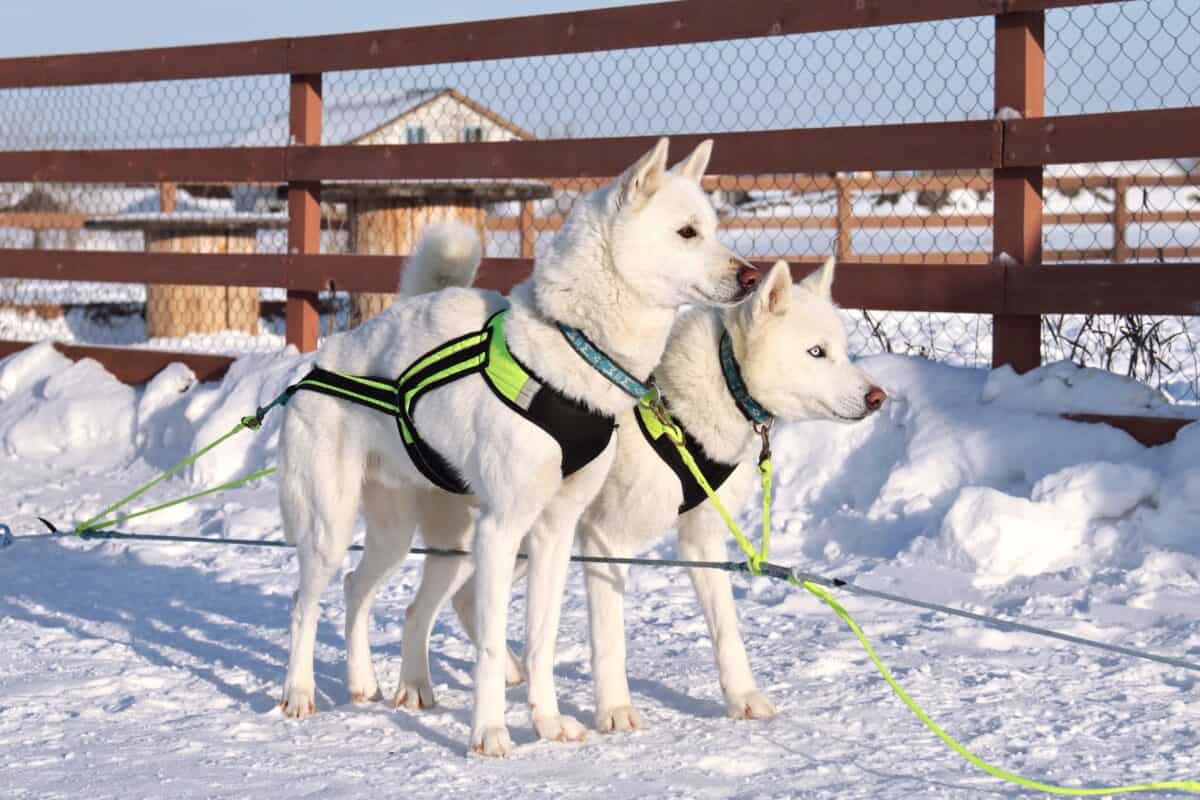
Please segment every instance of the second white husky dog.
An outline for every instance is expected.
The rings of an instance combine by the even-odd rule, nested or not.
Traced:
[[[500,294],[454,288],[401,301],[356,329],[327,339],[315,360],[328,377],[377,376],[369,384],[387,390],[396,376],[411,375],[421,383],[402,399],[395,415],[313,391],[298,391],[288,404],[280,444],[280,500],[286,538],[297,546],[300,583],[293,599],[290,658],[281,707],[290,717],[314,712],[313,657],[319,596],[346,554],[360,506],[366,516],[368,547],[387,558],[367,562],[346,579],[348,596],[369,596],[389,571],[379,567],[407,554],[423,503],[434,492],[418,460],[408,454],[414,431],[474,495],[480,508],[473,548],[479,611],[471,748],[486,755],[506,755],[512,747],[505,720],[506,623],[515,554],[526,535],[531,556],[527,659],[532,721],[539,737],[556,740],[583,738],[584,727],[559,711],[553,684],[552,660],[567,561],[578,517],[600,487],[616,450],[609,437],[591,439],[584,464],[563,477],[568,455],[556,439],[516,409],[543,402],[574,408],[578,419],[614,418],[637,400],[583,357],[569,336],[572,329],[642,382],[660,359],[678,307],[689,303],[728,304],[743,297],[761,276],[716,241],[717,216],[699,186],[712,146],[705,141],[670,174],[665,168],[668,143],[664,138],[612,185],[580,199],[546,255],[536,260],[532,278],[513,290],[500,335],[485,327],[506,304]],[[452,354],[468,353],[474,364],[487,365],[498,347],[521,378],[519,395],[509,398],[481,372],[446,383],[442,372],[423,375],[429,358],[440,359],[450,341]],[[366,619],[353,601],[347,619],[348,681],[352,696],[373,697],[379,690],[367,656]],[[412,397],[428,387],[428,394],[403,417]],[[484,342],[482,355],[470,353],[466,341]]]
[[[783,420],[860,420],[880,407],[887,395],[848,359],[846,333],[831,297],[835,262],[830,258],[819,271],[794,286],[786,263],[779,261],[751,298],[724,313],[696,309],[679,318],[655,376],[676,420],[689,436],[689,447],[702,464],[711,483],[721,482],[718,494],[729,509],[741,508],[754,490],[761,416]],[[650,548],[670,527],[678,529],[680,556],[688,560],[726,561],[728,534],[722,520],[678,463],[671,464],[672,449],[664,439],[655,444],[632,411],[620,417],[617,458],[601,491],[580,520],[579,536],[585,555],[631,557]],[[587,564],[586,568],[597,727],[602,731],[630,730],[642,726],[626,681],[623,611],[626,566]],[[694,568],[690,574],[709,627],[728,713],[735,718],[766,718],[775,715],[774,705],[757,689],[738,629],[730,581],[725,572]],[[469,573],[470,565],[463,558],[433,557],[426,560],[421,586],[405,617],[401,684],[395,703],[413,709],[434,705],[429,669],[428,639],[435,615]],[[421,524],[424,538],[432,548],[462,548],[470,545],[470,526],[465,509],[453,498],[444,498],[442,510]],[[442,281],[469,284],[475,274],[467,259],[441,260]],[[472,632],[473,583],[466,583],[453,600],[468,633]],[[509,656],[509,682],[520,680],[520,666]],[[442,247],[461,252],[463,245],[449,247],[451,231],[445,231]],[[389,556],[367,550],[364,563]],[[432,240],[427,264],[437,263]],[[464,226],[459,238],[476,236]]]

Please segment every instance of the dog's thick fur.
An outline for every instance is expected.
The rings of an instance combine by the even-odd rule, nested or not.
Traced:
[[[724,312],[696,309],[679,318],[655,376],[675,415],[712,459],[740,465],[718,492],[728,509],[740,509],[754,491],[759,436],[737,408],[725,382],[717,354],[722,329],[728,329],[749,393],[780,420],[862,420],[885,396],[848,358],[846,333],[830,296],[835,264],[830,258],[820,271],[794,286],[786,263],[778,261],[752,298]],[[648,550],[670,527],[678,530],[681,559],[726,561],[728,534],[719,514],[707,503],[679,515],[682,492],[678,479],[643,438],[631,411],[621,416],[616,459],[603,487],[580,521],[581,550],[587,555],[629,557]],[[597,728],[605,732],[631,730],[643,725],[631,698],[626,675],[623,611],[626,566],[587,564],[586,568]],[[729,576],[724,572],[694,568],[690,576],[709,626],[728,714],[736,719],[774,717],[775,707],[756,685],[738,628]],[[428,672],[428,633],[435,615],[462,575],[453,558],[428,559],[419,592],[406,617],[400,704],[414,709],[434,702]],[[456,548],[470,543],[462,526],[423,527],[424,538],[433,547]],[[474,595],[469,581],[454,597],[455,607],[470,634]],[[459,262],[460,281],[471,281],[474,273]],[[520,679],[516,660],[510,662],[510,680]]]
[[[661,357],[678,307],[685,304],[728,304],[746,295],[746,264],[716,241],[716,215],[699,186],[712,145],[705,141],[672,172],[665,171],[668,141],[663,139],[613,184],[580,200],[529,280],[512,291],[506,328],[509,350],[550,386],[604,414],[620,415],[636,402],[575,354],[554,323],[573,325],[634,374],[646,377]],[[487,755],[506,755],[512,747],[505,722],[506,625],[514,557],[526,536],[531,557],[526,662],[532,720],[539,737],[556,740],[581,739],[585,729],[576,721],[559,713],[552,675],[553,649],[571,543],[578,518],[602,484],[616,451],[615,441],[589,465],[564,480],[559,446],[547,434],[506,407],[476,375],[431,391],[416,407],[414,421],[424,439],[464,476],[479,507],[474,539],[477,651],[471,749]],[[367,519],[366,543],[374,555],[346,578],[348,682],[353,697],[378,697],[365,629],[371,596],[411,545],[414,527],[465,526],[464,514],[439,508],[438,496],[406,455],[393,418],[376,411],[320,394],[300,392],[288,404],[280,445],[280,497],[285,533],[298,550],[299,584],[293,600],[290,657],[282,704],[285,714],[298,717],[314,712],[313,652],[320,594],[345,556],[360,507]],[[331,337],[318,353],[317,364],[329,370],[358,375],[397,376],[423,354],[453,338],[479,330],[506,300],[493,292],[449,289],[400,301],[354,330]],[[436,275],[420,249],[412,267]],[[681,235],[689,225],[697,235]]]

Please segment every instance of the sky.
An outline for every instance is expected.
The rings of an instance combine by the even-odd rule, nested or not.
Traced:
[[[206,0],[197,3],[172,0],[5,0],[0,3],[0,57],[39,55],[205,43],[403,27],[634,4],[636,0],[521,0],[517,3],[492,0],[439,0],[430,3],[413,0]]]

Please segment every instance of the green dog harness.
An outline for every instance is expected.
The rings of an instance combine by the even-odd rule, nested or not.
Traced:
[[[594,460],[608,446],[615,424],[614,418],[596,412],[547,385],[509,353],[503,331],[507,309],[493,315],[482,330],[452,340],[421,356],[396,379],[371,376],[351,376],[317,367],[287,391],[308,390],[353,402],[395,416],[402,441],[411,461],[426,478],[441,489],[458,494],[470,494],[470,489],[450,462],[421,438],[412,419],[416,403],[428,392],[476,373],[505,405],[549,434],[562,449],[562,475],[568,476]]]

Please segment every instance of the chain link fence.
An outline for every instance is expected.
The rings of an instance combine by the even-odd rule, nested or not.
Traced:
[[[409,144],[622,136],[990,119],[993,115],[994,31],[991,17],[737,41],[389,69],[334,72],[324,75],[324,144]],[[834,252],[841,260],[895,263],[988,263],[991,259],[992,178],[984,170],[941,174],[881,173],[722,175],[706,179],[727,243],[746,257],[817,261]],[[0,247],[195,252],[282,252],[286,250],[286,194],[275,185],[192,185],[0,184]],[[0,91],[0,150],[197,146],[275,146],[289,143],[287,76]],[[0,279],[0,338],[146,346],[224,353],[277,350],[283,346],[283,289],[154,286]],[[1046,13],[1046,114],[1068,114],[1200,105],[1200,0],[1141,0]],[[322,186],[323,250],[330,253],[407,254],[424,224],[445,217],[463,218],[479,230],[487,256],[530,257],[544,249],[577,198],[597,182],[530,177],[500,181],[482,175],[457,181],[328,182]],[[1137,263],[1193,259],[1200,248],[1200,170],[1194,162],[1150,162],[1053,166],[1045,176],[1045,261]],[[1044,318],[1044,354],[1048,360],[1064,358],[1128,373],[1160,387],[1178,402],[1198,402],[1194,318],[1059,316]],[[989,316],[866,311],[847,311],[856,353],[918,353],[954,364],[986,366],[992,353]],[[323,334],[345,329],[385,307],[392,296],[330,292],[321,296]]]
[[[1046,115],[1061,115],[1193,106],[1200,104],[1200,0],[1153,0],[1055,10],[1046,13]],[[1050,165],[1046,170],[1044,248],[1046,261],[1128,264],[1189,261],[1200,258],[1200,159]],[[1047,315],[1043,320],[1043,357],[1047,360],[1064,359],[1125,374],[1156,386],[1176,402],[1200,403],[1200,365],[1195,344],[1200,338],[1200,317]]]

